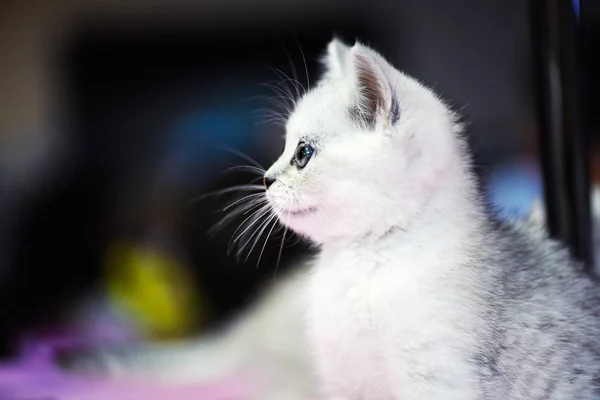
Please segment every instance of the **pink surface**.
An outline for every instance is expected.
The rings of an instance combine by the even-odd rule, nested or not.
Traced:
[[[23,347],[22,357],[14,362],[0,365],[0,399],[5,400],[157,400],[241,400],[249,399],[250,387],[248,381],[240,378],[234,378],[210,385],[176,385],[154,384],[93,379],[70,374],[55,367],[51,359],[57,350],[98,340],[98,338],[75,338],[68,335],[55,334],[28,340]]]
[[[165,400],[169,399],[186,400],[242,400],[248,398],[248,393],[240,382],[232,381],[212,386],[179,386],[155,385],[128,383],[130,384],[77,378],[48,369],[35,369],[23,364],[19,366],[5,367],[0,369],[0,399],[5,400],[106,400]]]

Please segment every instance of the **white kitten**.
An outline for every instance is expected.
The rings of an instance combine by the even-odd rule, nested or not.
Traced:
[[[392,67],[374,50],[358,43],[351,48],[336,40],[330,43],[325,63],[328,69],[323,80],[299,101],[287,124],[286,145],[282,155],[266,173],[267,198],[284,224],[322,246],[308,290],[308,326],[325,395],[348,400],[435,400],[565,398],[591,398],[598,394],[598,351],[583,342],[600,334],[599,318],[592,312],[598,305],[597,287],[568,258],[564,250],[537,234],[492,221],[472,174],[470,160],[453,113],[429,90]],[[587,366],[584,374],[572,371],[573,356]],[[514,304],[514,299],[531,297],[529,302]],[[567,324],[567,315],[579,315]],[[523,361],[524,353],[534,361]]]
[[[480,312],[465,287],[475,285],[477,277],[464,268],[468,257],[482,245],[476,239],[485,217],[477,202],[475,183],[468,171],[469,163],[454,117],[435,95],[415,81],[396,71],[377,53],[359,43],[350,48],[335,39],[329,46],[326,62],[330,69],[322,82],[302,98],[288,122],[286,145],[282,156],[267,172],[266,177],[277,178],[266,194],[286,225],[322,245],[310,289],[309,327],[316,349],[319,370],[328,393],[354,399],[466,399],[475,397],[475,373],[465,358],[477,344],[464,332],[481,329],[477,320],[469,317]],[[432,376],[440,382],[432,385]]]

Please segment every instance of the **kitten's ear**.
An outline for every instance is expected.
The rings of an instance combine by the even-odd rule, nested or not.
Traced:
[[[394,123],[395,119],[396,107],[393,97],[392,89],[384,71],[390,67],[384,59],[372,50],[357,42],[350,50],[352,63],[357,91],[358,92],[355,107],[353,114],[368,126],[373,127],[376,123],[379,117],[385,118],[385,124]]]
[[[350,47],[337,38],[335,36],[327,46],[327,51],[323,59],[323,62],[326,68],[326,76],[331,78],[338,79],[345,76],[347,69],[349,58]]]

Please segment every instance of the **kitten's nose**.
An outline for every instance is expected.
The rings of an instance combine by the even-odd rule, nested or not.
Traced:
[[[265,176],[263,181],[264,183],[265,188],[268,189],[276,180],[275,178],[267,177]]]

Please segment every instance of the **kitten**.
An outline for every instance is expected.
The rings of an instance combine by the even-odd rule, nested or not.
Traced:
[[[493,220],[471,170],[471,161],[456,117],[433,92],[395,69],[377,52],[359,43],[350,48],[336,39],[329,44],[324,79],[299,101],[287,124],[286,146],[281,156],[266,173],[267,198],[283,224],[321,246],[308,287],[308,329],[324,394],[333,399],[359,400],[476,399],[594,399],[600,396],[600,289],[558,243],[552,242],[539,230]]]
[[[153,347],[101,352],[83,360],[89,369],[122,377],[135,376],[172,380],[199,381],[256,365],[273,378],[271,385],[252,399],[307,399],[317,388],[311,373],[314,361],[325,398],[353,400],[438,399],[593,399],[600,394],[600,334],[598,289],[561,246],[548,240],[542,230],[543,213],[534,212],[530,224],[494,222],[471,172],[469,156],[454,114],[430,91],[393,68],[377,53],[360,43],[351,48],[336,40],[330,42],[325,60],[327,70],[321,82],[300,100],[288,122],[285,152],[265,175],[266,196],[284,224],[318,244],[322,250],[310,269],[289,277],[250,312],[220,335],[172,348]],[[306,332],[314,350],[305,351]]]

